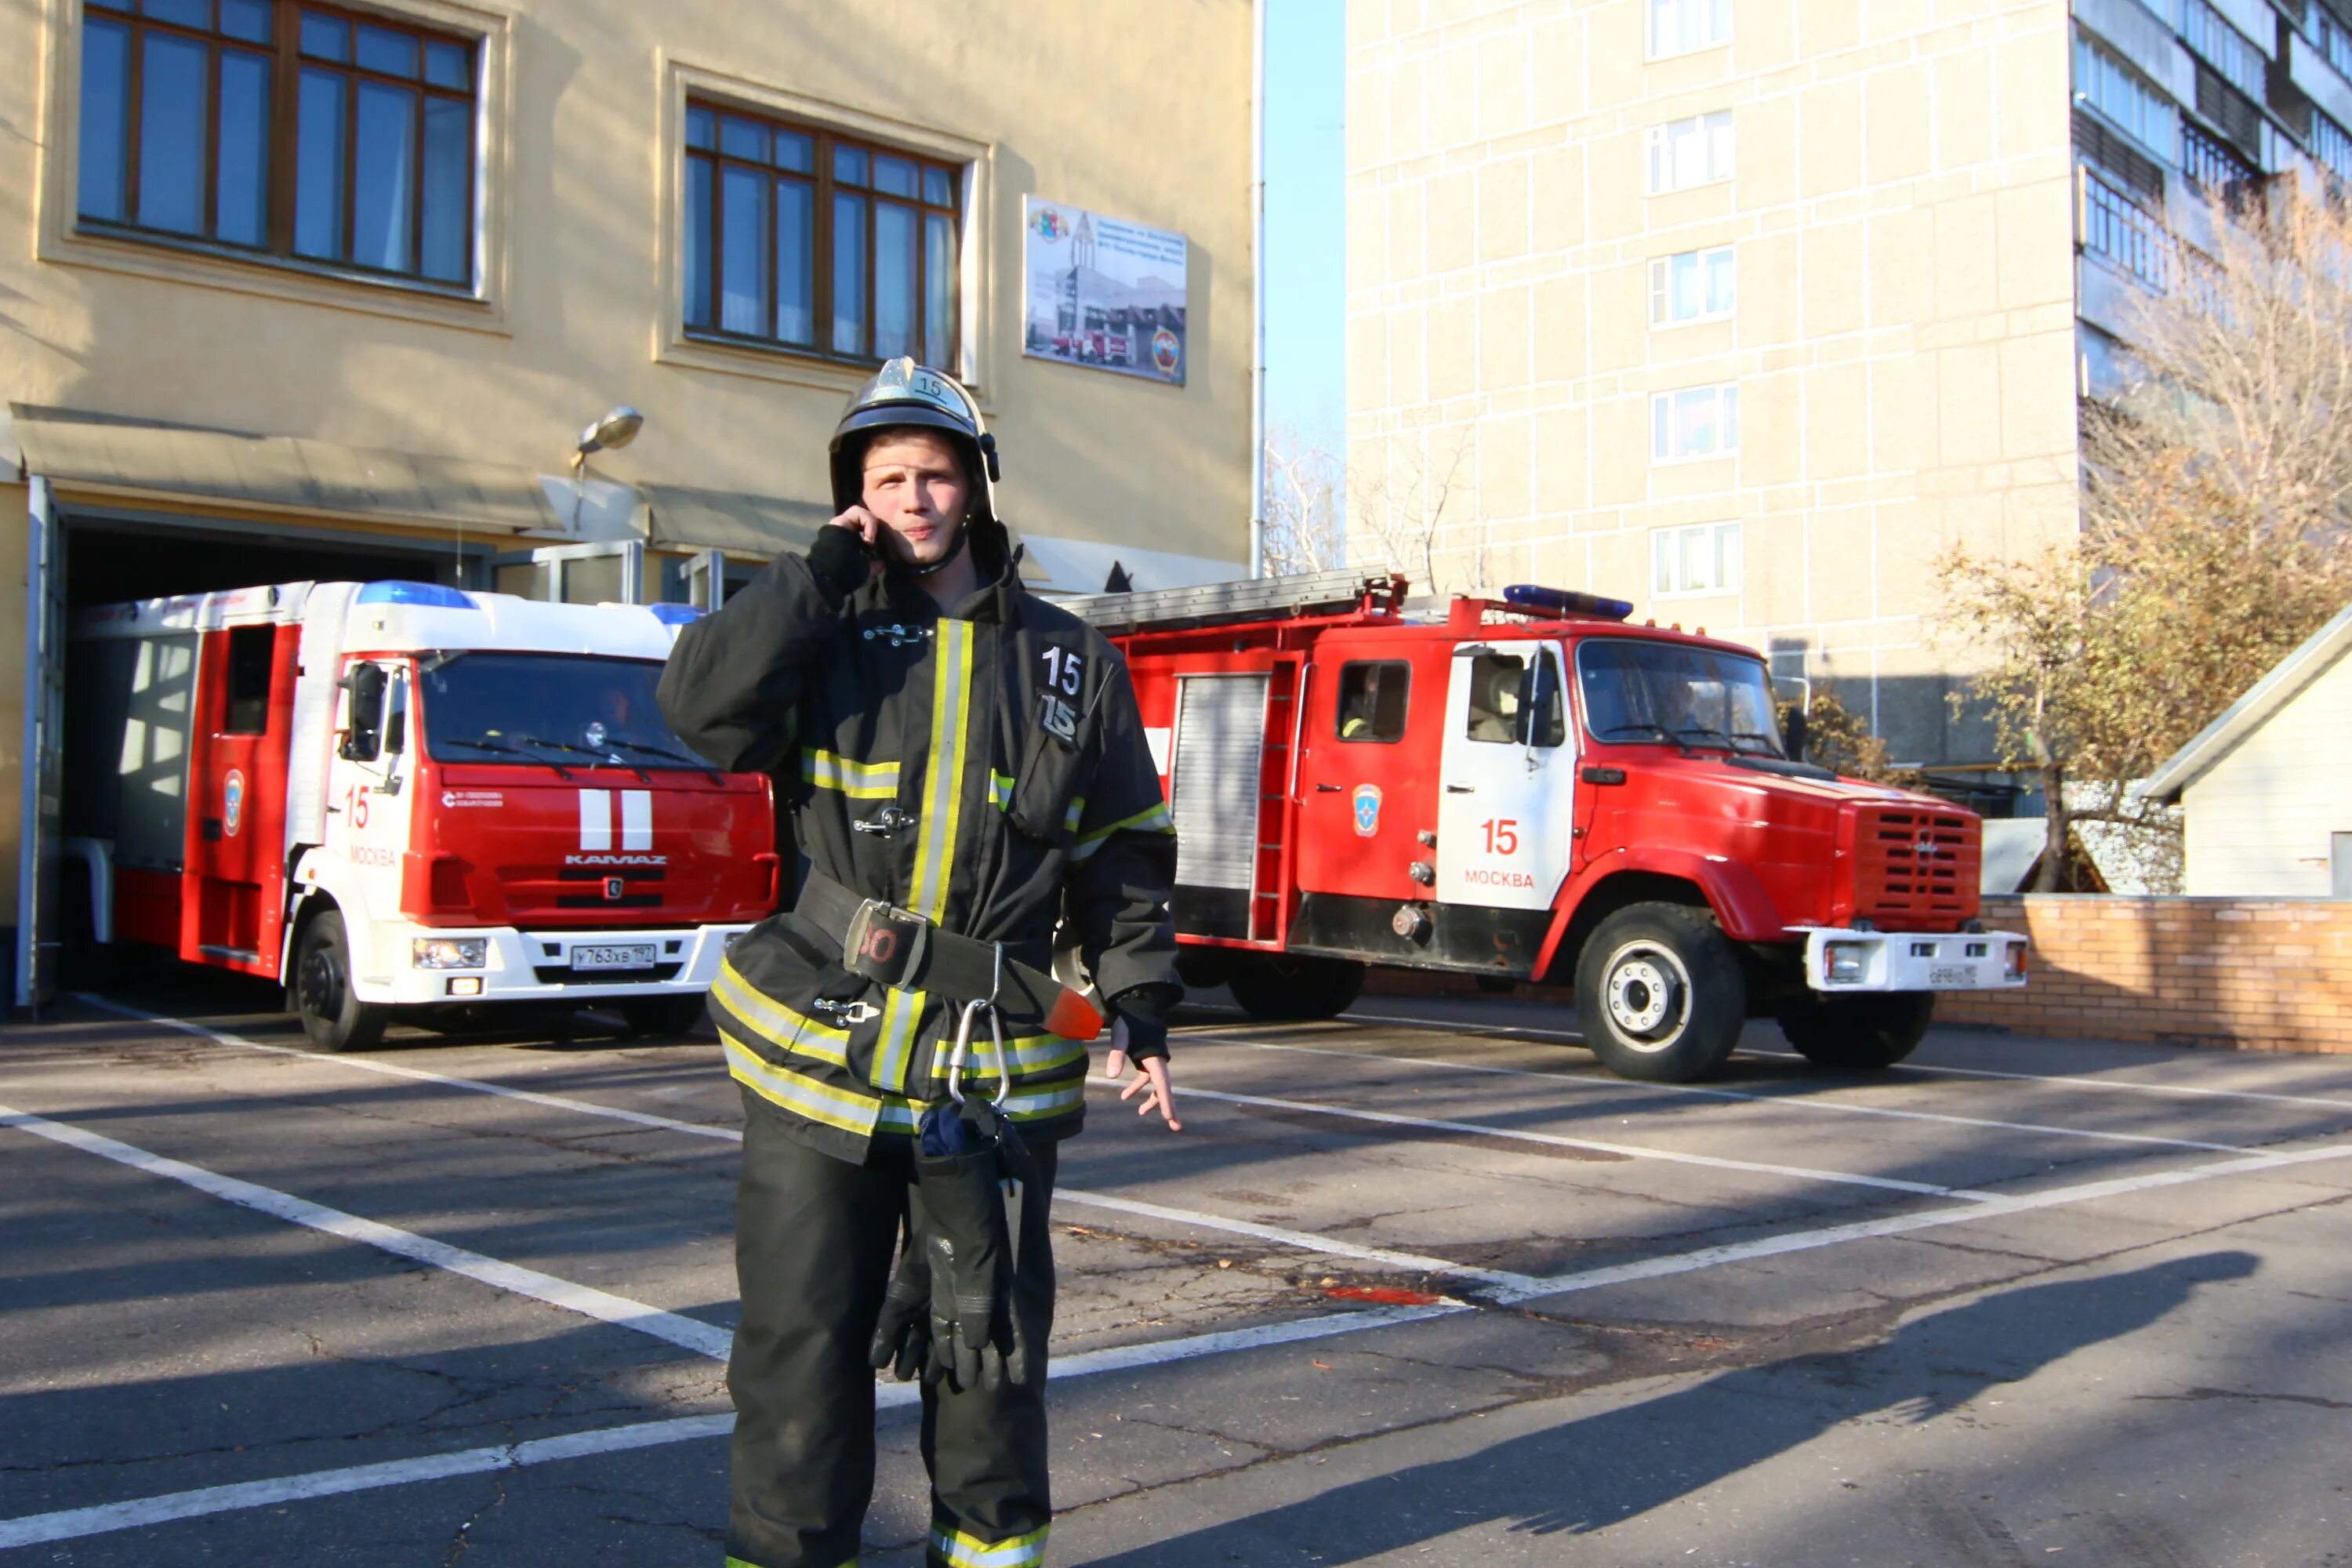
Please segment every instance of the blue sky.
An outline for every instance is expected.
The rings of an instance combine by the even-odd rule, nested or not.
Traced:
[[[1344,0],[1266,0],[1266,300],[1268,422],[1337,453],[1343,450],[1345,431],[1344,216]]]

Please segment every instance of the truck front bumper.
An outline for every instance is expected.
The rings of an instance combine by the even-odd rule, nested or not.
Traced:
[[[373,972],[357,976],[354,987],[363,1002],[398,1005],[509,1001],[587,1001],[614,997],[698,994],[710,988],[730,942],[751,928],[748,923],[644,930],[523,931],[513,928],[400,928],[384,931]],[[414,963],[415,940],[484,943],[483,963],[477,967],[424,967]],[[627,965],[604,968],[599,960]]]
[[[2027,984],[2026,936],[2005,932],[1921,933],[1813,928],[1805,932],[1804,966],[1806,984],[1819,994],[2016,990]]]

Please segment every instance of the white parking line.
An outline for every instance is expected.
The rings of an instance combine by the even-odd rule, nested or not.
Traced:
[[[1073,1196],[1083,1205],[1192,1226],[1211,1218],[1215,1228],[1285,1246],[1416,1272],[1438,1274],[1482,1282],[1507,1289],[1520,1289],[1540,1283],[1532,1276],[1460,1264],[1438,1258],[1356,1245],[1307,1233],[1249,1222],[1200,1215],[1194,1212],[1108,1194],[1056,1193],[1055,1197]]]
[[[725,1358],[731,1331],[466,1249],[138,1148],[86,1130],[0,1105],[0,1127],[13,1128],[191,1187],[240,1206],[474,1279],[485,1284],[656,1338],[704,1355]]]
[[[1179,1090],[1180,1098],[1213,1100],[1425,1130],[1494,1138],[1702,1167],[1940,1197],[1955,1197],[1989,1203],[1995,1194],[1906,1180],[1779,1164],[1570,1137],[1485,1123],[1418,1117],[1340,1105],[1214,1090],[1186,1085]]]
[[[2244,1152],[2242,1145],[1862,1105],[1797,1094],[1760,1094],[1685,1084],[1640,1083],[1420,1057],[1276,1043],[1220,1034],[1218,1042],[1263,1051],[1303,1054],[1472,1073],[1530,1079],[1583,1091],[1631,1094],[1637,1091],[1787,1106],[1799,1110],[1833,1112],[2218,1152]]]

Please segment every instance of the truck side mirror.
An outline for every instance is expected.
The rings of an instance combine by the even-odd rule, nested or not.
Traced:
[[[1528,746],[1549,748],[1559,746],[1565,738],[1563,694],[1556,666],[1549,656],[1538,649],[1523,679],[1520,710],[1521,741]]]
[[[352,668],[341,682],[350,694],[350,724],[338,752],[344,760],[359,762],[373,761],[381,752],[387,675],[380,666],[364,662]]]
[[[1790,761],[1804,761],[1809,736],[1809,721],[1804,708],[1795,707],[1789,711],[1783,725],[1786,754]]]

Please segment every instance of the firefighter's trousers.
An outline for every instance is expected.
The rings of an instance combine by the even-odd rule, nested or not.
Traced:
[[[737,1257],[741,1312],[728,1377],[736,1409],[728,1563],[750,1568],[839,1568],[855,1563],[875,1476],[876,1378],[867,1350],[884,1298],[912,1171],[911,1143],[904,1136],[877,1135],[864,1164],[851,1164],[796,1142],[773,1109],[748,1092],[737,1218]],[[1055,1285],[1047,1211],[1056,1163],[1055,1147],[1034,1147],[1037,1178],[1024,1197],[1015,1293],[1035,1362],[1027,1386],[952,1393],[943,1385],[923,1389],[920,1446],[932,1485],[929,1568],[1029,1568],[1043,1563],[1050,1516],[1043,1350],[1051,1328]]]

